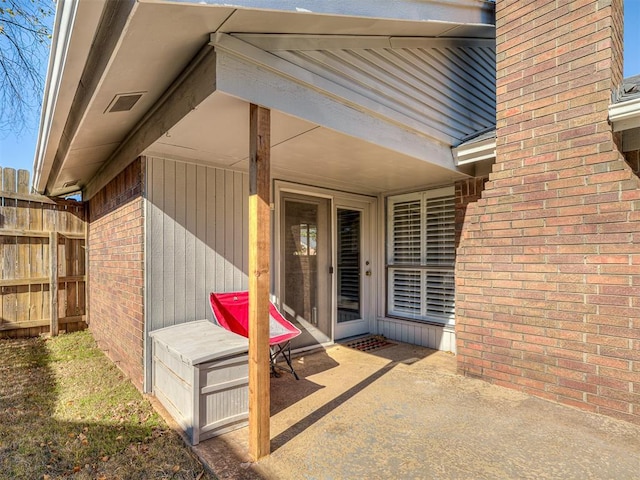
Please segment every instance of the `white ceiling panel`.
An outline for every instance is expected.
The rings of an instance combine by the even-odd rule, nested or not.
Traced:
[[[464,175],[437,166],[328,129],[277,111],[272,110],[271,121],[271,163],[273,176],[291,180],[312,182],[319,185],[372,194],[446,183]],[[249,107],[247,102],[216,92],[172,129],[167,137],[162,137],[144,152],[149,155],[247,171],[248,167]]]
[[[217,92],[212,95],[148,149],[148,151],[168,153],[173,157],[186,158],[225,165],[231,165],[248,157],[249,153],[249,103],[230,96]],[[317,127],[312,123],[273,111],[272,118],[271,145],[275,146]]]

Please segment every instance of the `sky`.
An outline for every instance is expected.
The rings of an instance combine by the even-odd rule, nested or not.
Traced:
[[[40,117],[40,111],[33,111],[30,123],[20,134],[0,133],[0,166],[32,171]],[[625,16],[624,47],[624,77],[627,77],[640,74],[640,53],[635,50],[640,43],[640,0],[624,0]]]

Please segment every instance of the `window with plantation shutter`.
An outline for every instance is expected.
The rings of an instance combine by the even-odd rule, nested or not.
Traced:
[[[454,280],[455,252],[455,200],[453,187],[389,197],[387,215],[388,224],[387,265],[387,276],[388,294],[387,311],[389,315],[414,320],[453,324],[454,316],[455,285]]]

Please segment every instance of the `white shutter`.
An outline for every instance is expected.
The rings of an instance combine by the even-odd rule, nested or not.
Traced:
[[[424,299],[424,318],[438,319],[447,322],[453,322],[455,313],[455,285],[453,269],[440,271],[432,270],[427,270],[424,274],[423,279],[425,286],[426,293]]]
[[[396,265],[415,265],[420,263],[422,252],[421,234],[422,230],[422,210],[421,199],[419,195],[408,195],[400,198],[390,203],[390,236],[389,263]]]
[[[455,199],[453,195],[446,196],[437,196],[425,198],[425,206],[424,210],[425,220],[424,235],[425,253],[424,264],[429,265],[453,265],[455,261]]]
[[[390,314],[413,319],[420,319],[423,317],[422,312],[422,300],[423,296],[421,275],[421,270],[397,269],[390,268],[389,271],[390,278],[389,283],[390,290],[388,310]]]
[[[455,200],[453,187],[439,189],[388,198],[388,314],[408,319],[452,323],[454,319],[455,285],[454,276],[455,254]]]

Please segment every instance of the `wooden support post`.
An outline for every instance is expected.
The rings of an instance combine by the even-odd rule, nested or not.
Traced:
[[[249,275],[249,453],[256,460],[268,455],[270,451],[270,368],[269,345],[269,290],[270,274],[269,270],[270,238],[270,110],[251,103],[250,108],[250,156],[249,179],[249,259],[248,263]]]
[[[51,336],[57,336],[59,328],[58,315],[58,232],[52,231],[49,237],[50,276],[49,280],[50,286],[50,332]]]

